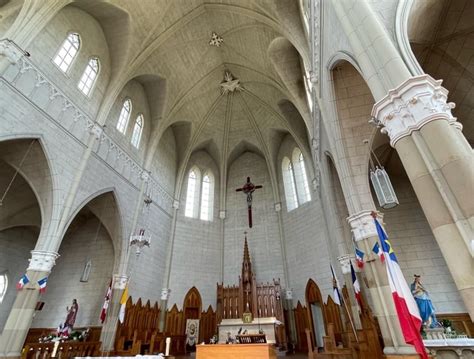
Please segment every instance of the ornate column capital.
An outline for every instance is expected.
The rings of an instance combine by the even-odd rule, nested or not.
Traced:
[[[117,289],[124,290],[128,282],[129,278],[127,275],[121,274],[114,274],[113,277],[113,283],[112,287],[113,289]]]
[[[92,123],[88,124],[88,128],[91,135],[93,135],[96,139],[97,140],[101,140],[103,133],[103,127],[98,124],[94,122],[95,123]]]
[[[387,134],[390,138],[390,143],[393,148],[397,141],[404,137],[409,136],[414,131],[420,130],[424,125],[432,121],[439,120],[446,120],[451,124],[455,123],[458,128],[456,118],[452,115],[451,111],[456,105],[452,102],[447,102],[448,90],[441,86],[442,80],[436,80],[426,74],[410,78],[394,89],[390,90],[388,94],[374,105],[371,114],[372,118],[371,122],[381,128],[381,132]]]
[[[286,289],[285,296],[286,294],[286,299],[288,300],[292,300],[293,298],[293,290],[291,289]]]
[[[351,264],[351,260],[355,258],[355,255],[350,254],[346,254],[338,257],[337,258],[340,263],[342,272],[345,276],[345,274],[349,274],[351,273],[350,266]]]
[[[352,232],[354,236],[354,240],[357,242],[368,238],[373,237],[378,235],[372,215],[372,211],[366,210],[352,215],[347,218],[347,220],[351,227]],[[377,212],[377,216],[380,221],[382,220],[383,216],[380,212]]]
[[[31,250],[31,259],[29,259],[29,265],[27,269],[28,270],[36,271],[41,272],[51,272],[51,270],[56,263],[55,262],[59,255],[58,253],[54,252],[38,250]]]
[[[281,202],[277,202],[279,203],[275,203],[274,206],[275,212],[280,212],[282,208]]]
[[[150,171],[144,170],[142,171],[140,176],[142,180],[146,183],[148,183],[150,181],[151,177]]]
[[[167,301],[169,298],[169,294],[170,296],[171,289],[167,288],[162,288],[161,290],[161,294],[160,299],[164,301]]]
[[[175,209],[179,209],[180,203],[178,199],[174,199],[173,202],[172,208],[173,207]]]
[[[226,211],[224,210],[220,210],[219,213],[219,218],[223,220],[224,219],[226,218]]]
[[[22,52],[11,40],[5,39],[0,41],[0,55],[6,57],[11,64],[16,64],[19,60],[25,53]]]

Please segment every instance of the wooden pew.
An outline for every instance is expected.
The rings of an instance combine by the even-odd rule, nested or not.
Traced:
[[[76,357],[98,356],[100,353],[101,342],[82,342],[70,341],[68,342],[60,343],[57,349],[56,356],[54,357],[64,359]],[[51,358],[54,348],[55,343],[29,343],[31,344],[26,344],[22,352],[21,358],[24,359],[37,359],[35,358],[47,359]]]

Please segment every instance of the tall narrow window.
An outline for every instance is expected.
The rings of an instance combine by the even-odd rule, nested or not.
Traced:
[[[293,168],[291,161],[286,157],[282,160],[282,165],[283,179],[288,212],[298,207],[298,200],[296,190]]]
[[[143,125],[144,119],[142,114],[140,114],[136,119],[132,135],[131,142],[134,147],[139,148],[139,144],[140,142],[143,129]]]
[[[62,44],[53,61],[65,74],[70,67],[78,52],[80,47],[80,38],[79,34],[75,33],[70,33],[67,37]]]
[[[8,277],[6,273],[6,272],[0,274],[0,304],[2,303],[7,291],[8,287]]]
[[[195,209],[194,211],[195,205],[196,189],[197,177],[198,177],[195,169],[192,169],[189,174],[188,178],[187,191],[186,201],[185,216],[188,217],[194,217]]]
[[[307,202],[311,200],[311,196],[307,176],[305,165],[304,156],[299,148],[294,148],[292,159],[294,164],[294,172],[297,191],[298,199],[300,204]]]
[[[79,91],[80,89],[84,95],[89,96],[92,90],[97,78],[99,71],[99,58],[91,58],[88,63],[78,84]]]
[[[213,177],[209,174],[205,174],[202,181],[201,199],[200,210],[200,219],[203,220],[209,221],[212,219],[213,211],[212,213],[213,201]]]
[[[126,99],[123,104],[116,127],[118,131],[119,131],[123,134],[125,134],[130,116],[132,108],[132,103],[130,99]]]

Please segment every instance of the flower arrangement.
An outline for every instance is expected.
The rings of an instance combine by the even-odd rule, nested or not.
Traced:
[[[58,341],[58,340],[63,342],[66,341],[81,341],[79,342],[85,341],[88,337],[90,333],[90,328],[85,329],[87,330],[79,331],[75,331],[68,334],[64,332],[60,333],[56,332],[39,338],[39,343],[50,343]]]

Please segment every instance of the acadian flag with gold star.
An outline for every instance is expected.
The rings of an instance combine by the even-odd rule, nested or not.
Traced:
[[[423,359],[429,359],[421,337],[420,330],[422,323],[421,317],[416,303],[409,287],[404,277],[395,254],[384,230],[376,218],[376,214],[373,214],[375,224],[381,244],[381,248],[384,254],[388,279],[397,313],[404,338],[406,343],[414,345],[415,349]]]

